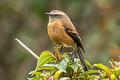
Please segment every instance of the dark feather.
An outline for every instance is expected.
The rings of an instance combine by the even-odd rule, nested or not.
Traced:
[[[65,28],[66,33],[76,42],[77,46],[79,46],[84,52],[85,54],[84,46],[83,48],[82,42],[78,34],[73,31],[73,30],[69,28]]]
[[[82,53],[79,46],[77,46],[78,48],[78,50],[77,50],[79,58],[80,58],[81,64],[82,65],[84,70],[87,71],[88,71],[88,68],[86,64]]]
[[[77,46],[77,52],[81,62],[81,66],[82,65],[84,70],[87,71],[88,71],[87,65],[85,63],[83,55],[81,51],[81,49],[85,52],[84,48],[83,47],[82,42],[78,34],[73,31],[73,30],[69,28],[65,28],[66,33],[76,42]]]

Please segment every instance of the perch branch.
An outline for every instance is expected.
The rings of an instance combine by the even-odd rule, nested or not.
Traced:
[[[39,58],[35,53],[22,42],[18,39],[16,38],[15,40],[24,48],[34,57],[38,60]]]

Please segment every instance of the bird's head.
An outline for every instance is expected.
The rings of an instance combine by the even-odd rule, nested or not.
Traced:
[[[67,15],[63,12],[59,10],[53,10],[48,13],[44,13],[47,14],[49,16],[49,20],[50,22],[53,21],[58,20],[69,19]]]

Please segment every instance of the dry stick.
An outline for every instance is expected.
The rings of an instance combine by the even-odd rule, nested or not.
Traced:
[[[24,48],[34,57],[38,60],[39,58],[35,53],[22,42],[18,39],[16,38],[15,40]]]

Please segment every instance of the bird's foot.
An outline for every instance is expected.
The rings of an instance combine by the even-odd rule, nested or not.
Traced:
[[[54,48],[54,52],[53,52],[57,59],[60,60],[61,60],[62,57],[61,52],[63,48],[63,46],[55,46]]]
[[[59,48],[60,48],[59,51],[61,54],[62,52],[62,51],[64,47],[64,46],[61,45]]]
[[[74,57],[73,52],[70,52],[69,54],[72,61],[73,62],[74,62],[75,56]]]
[[[55,57],[58,52],[58,47],[55,46],[54,48],[53,55],[54,53]]]

